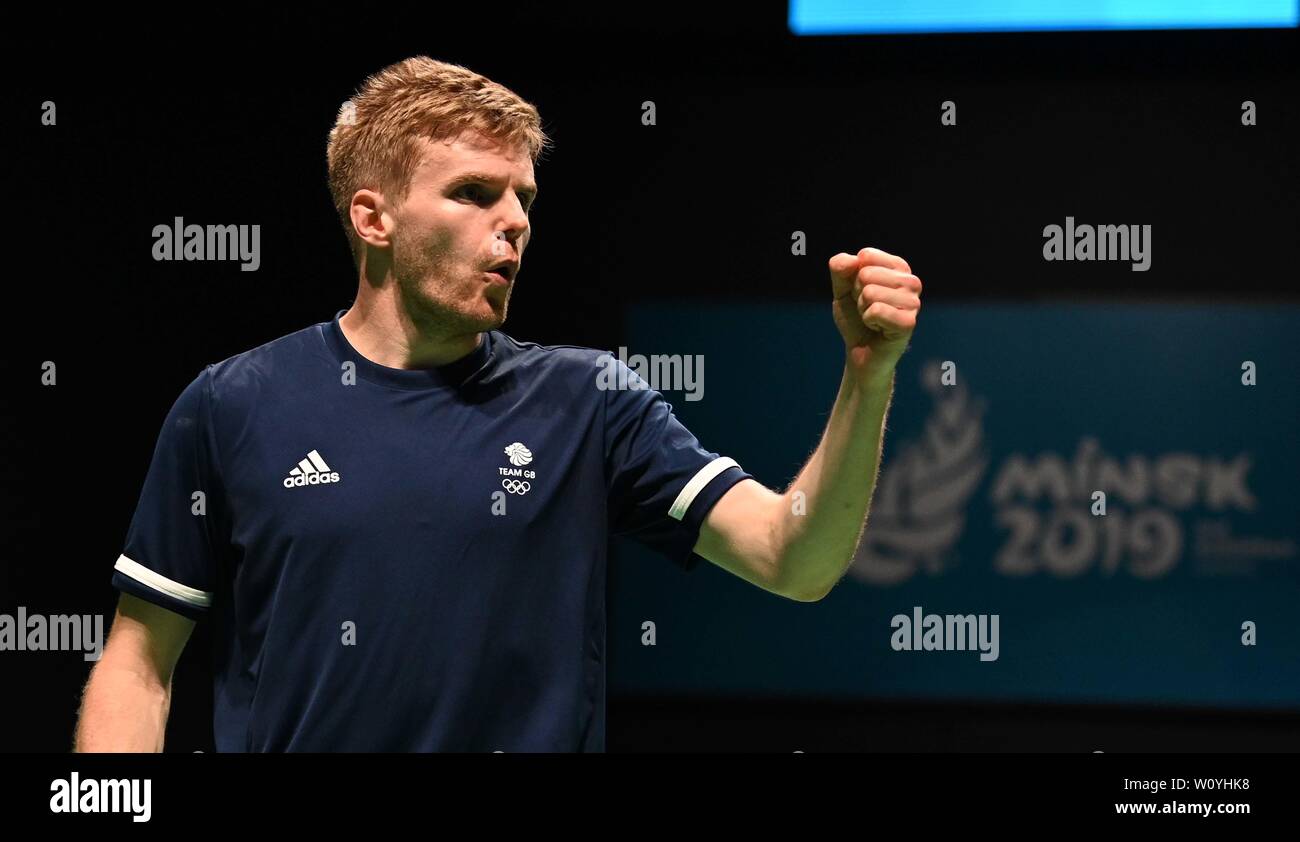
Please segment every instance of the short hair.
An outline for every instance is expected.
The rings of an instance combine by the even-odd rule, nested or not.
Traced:
[[[352,98],[343,104],[329,136],[327,151],[329,189],[356,263],[360,264],[361,244],[351,223],[350,204],[357,189],[375,189],[394,201],[404,200],[422,154],[419,138],[435,141],[453,139],[471,130],[510,147],[524,149],[535,164],[551,142],[542,129],[538,110],[511,90],[464,67],[418,55],[389,66],[367,78]]]

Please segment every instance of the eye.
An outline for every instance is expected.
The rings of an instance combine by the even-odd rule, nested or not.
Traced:
[[[481,185],[475,184],[470,184],[462,187],[457,192],[464,195],[469,195],[472,201],[478,202],[482,201],[484,194]]]

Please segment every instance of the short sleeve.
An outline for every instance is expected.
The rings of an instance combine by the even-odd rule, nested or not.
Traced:
[[[180,395],[163,423],[123,550],[116,563],[112,581],[116,588],[195,620],[203,618],[211,604],[215,588],[218,536],[222,530],[224,494],[218,481],[210,421],[210,369],[205,369]]]
[[[733,459],[705,450],[693,434],[676,418],[669,403],[640,376],[611,354],[601,361],[618,375],[603,381],[611,386],[605,389],[605,457],[609,487],[610,534],[626,535],[657,551],[689,571],[700,559],[693,552],[703,521],[715,503],[735,484],[750,477]]]

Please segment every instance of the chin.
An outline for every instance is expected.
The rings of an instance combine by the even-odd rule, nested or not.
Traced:
[[[482,332],[500,329],[503,325],[505,320],[502,318],[496,318],[485,320],[478,320],[471,323],[467,326],[474,332]]]
[[[434,322],[459,333],[477,332],[498,329],[503,325],[506,318],[507,299],[491,300],[482,295],[476,300],[463,300],[458,301],[435,297],[421,290],[411,303],[415,304],[417,309],[427,314]]]
[[[499,329],[506,322],[509,299],[509,290],[506,295],[498,301],[486,298],[483,303],[484,309],[480,314],[484,325],[481,330]]]
[[[476,331],[483,331],[499,329],[504,323],[506,319],[506,309],[504,305],[498,310],[490,306],[485,310],[466,315],[465,320],[467,326]]]

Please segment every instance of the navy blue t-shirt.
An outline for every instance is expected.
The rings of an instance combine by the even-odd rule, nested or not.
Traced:
[[[607,351],[520,342],[499,331],[484,332],[478,348],[452,364],[425,370],[396,370],[370,362],[349,345],[336,317],[206,368],[182,393],[165,421],[113,580],[115,587],[196,620],[214,623],[214,731],[217,751],[587,751],[604,749],[606,564],[609,534],[629,535],[688,568],[700,560],[692,552],[705,514],[732,485],[750,476],[733,461],[703,449],[660,394]],[[621,379],[600,377],[615,366]]]

